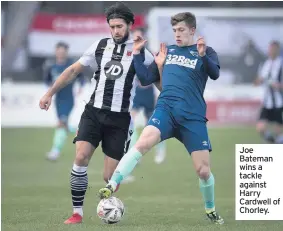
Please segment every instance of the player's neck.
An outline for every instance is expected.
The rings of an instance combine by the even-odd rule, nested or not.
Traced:
[[[195,43],[194,38],[191,38],[191,40],[189,40],[187,44],[183,45],[186,46],[191,46],[196,44],[196,41]]]

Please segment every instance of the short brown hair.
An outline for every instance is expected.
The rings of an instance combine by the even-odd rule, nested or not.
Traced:
[[[179,13],[171,17],[171,25],[173,26],[180,22],[184,21],[188,26],[192,28],[196,28],[196,19],[195,15],[189,12],[185,12],[183,13]]]
[[[271,45],[275,46],[280,47],[280,42],[276,40],[274,40],[270,42],[270,46]]]

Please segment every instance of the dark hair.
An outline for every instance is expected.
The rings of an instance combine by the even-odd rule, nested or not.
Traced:
[[[189,12],[185,12],[183,13],[179,13],[171,17],[171,25],[173,26],[180,22],[184,21],[190,28],[195,28],[196,30],[196,19],[195,15]]]
[[[62,41],[61,41],[56,44],[56,48],[61,48],[61,47],[66,49],[67,51],[69,49],[69,45],[66,43]]]
[[[123,3],[121,2],[117,2],[117,3],[113,5],[106,9],[105,14],[108,24],[110,19],[115,19],[117,18],[124,19],[126,22],[128,24],[132,22],[134,25],[134,15],[132,11]]]
[[[275,40],[274,40],[270,42],[270,45],[274,45],[278,47],[280,47],[280,45],[279,41]]]

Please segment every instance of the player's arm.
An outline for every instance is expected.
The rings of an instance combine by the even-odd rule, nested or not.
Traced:
[[[199,37],[197,41],[197,49],[200,57],[201,57],[203,64],[204,70],[208,75],[211,79],[216,80],[219,78],[220,68],[218,57],[216,52],[210,47],[206,47],[206,45],[205,41],[203,37]]]
[[[143,63],[143,57],[141,53],[141,48],[145,46],[146,41],[140,37],[138,37],[135,41],[133,48],[134,60],[134,64],[136,71],[136,73],[142,85],[149,85],[153,83],[161,92],[160,73],[162,73],[163,65],[166,57],[166,53],[164,57],[163,58],[163,53],[161,52],[153,57],[151,53],[145,49],[144,58],[145,56],[145,60]],[[165,44],[162,44],[163,49],[167,51]]]
[[[162,86],[162,77],[164,64],[166,60],[167,54],[167,48],[165,43],[161,43],[160,46],[160,51],[155,55],[154,56],[155,63],[157,64],[160,78],[160,80],[158,84],[158,87],[157,87],[161,92]]]
[[[136,74],[142,86],[146,86],[156,82],[160,80],[158,68],[155,62],[154,61],[148,66],[145,65],[144,60],[141,53],[134,53],[134,58],[133,56],[135,71],[136,69]]]
[[[205,55],[201,57],[203,63],[204,69],[208,75],[211,79],[216,80],[219,78],[220,72],[220,67],[217,54],[212,48],[208,47]]]
[[[58,91],[66,86],[70,83],[74,81],[78,74],[81,73],[86,66],[90,66],[95,70],[97,70],[97,64],[95,55],[95,51],[98,44],[98,42],[96,42],[89,48],[88,49],[79,60],[64,70],[62,73],[55,82],[49,89],[45,95],[44,95],[40,101],[40,108],[43,109],[48,110],[49,107],[51,103],[51,99],[53,95],[57,93]]]
[[[96,42],[89,48],[88,49],[79,60],[67,68],[59,77],[52,86],[47,93],[51,96],[52,96],[58,92],[59,90],[63,88],[70,83],[73,82],[76,77],[83,71],[84,67],[89,66],[96,70],[97,66],[95,55],[95,51],[97,46],[97,42]]]
[[[279,71],[281,75],[279,80],[278,82],[274,82],[270,85],[276,90],[282,91],[283,89],[283,64],[281,67],[281,70]]]
[[[73,81],[76,77],[83,69],[84,66],[78,61],[77,61],[62,72],[62,73],[54,83],[49,89],[46,94],[47,95],[52,97],[54,95],[61,89],[63,88]]]

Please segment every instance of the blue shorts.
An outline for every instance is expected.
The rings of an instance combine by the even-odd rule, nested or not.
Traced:
[[[206,123],[205,121],[190,119],[188,117],[184,112],[177,110],[171,110],[160,107],[157,107],[153,113],[153,114],[148,122],[148,125],[152,125],[159,129],[161,133],[161,141],[174,137],[178,139],[179,141],[183,143],[187,150],[190,154],[195,151],[204,150],[212,151],[212,149],[208,134]]]
[[[60,100],[61,101],[56,101],[56,108],[57,116],[58,120],[64,123],[67,123],[71,112],[73,108],[74,105],[73,102],[68,102]]]

